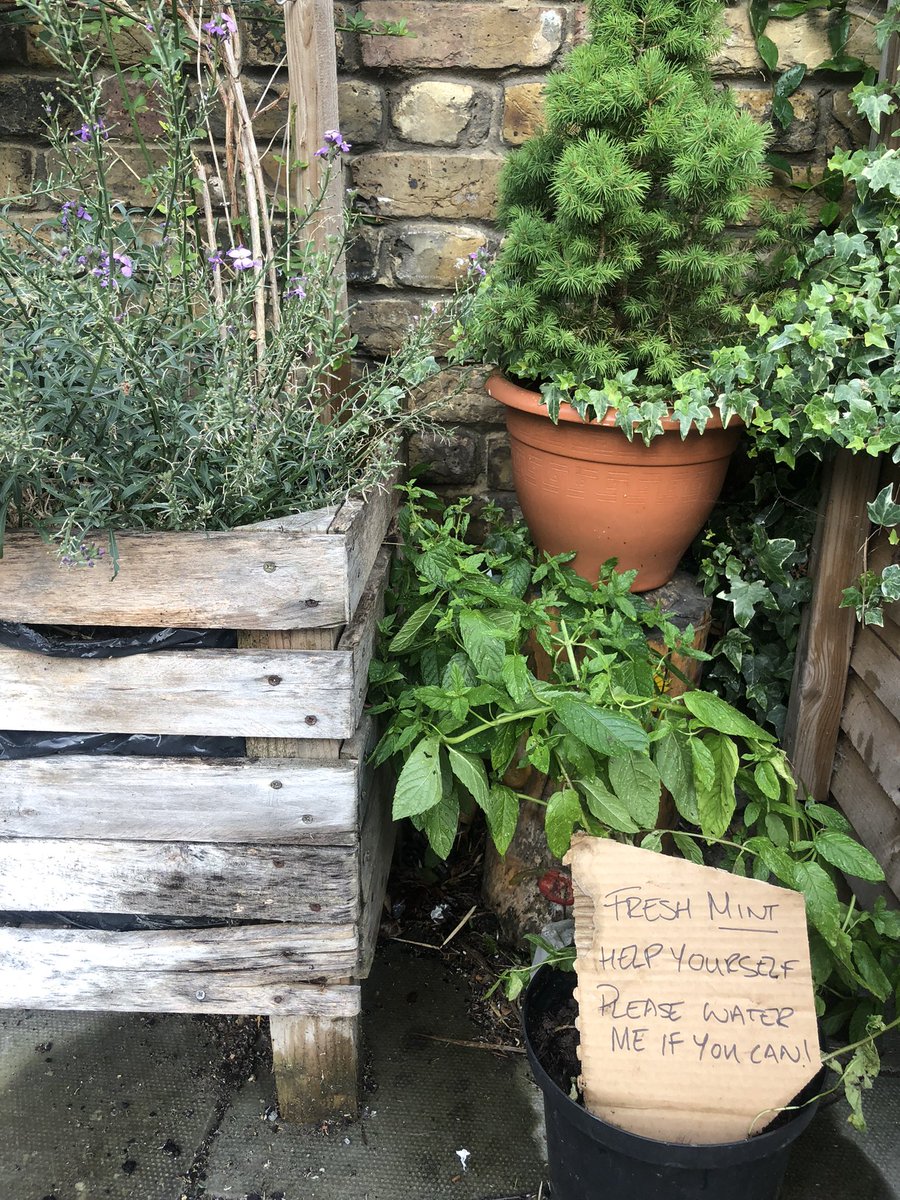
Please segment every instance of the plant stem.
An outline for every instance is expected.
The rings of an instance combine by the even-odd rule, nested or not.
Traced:
[[[866,1044],[874,1042],[878,1038],[889,1032],[895,1028],[900,1027],[900,1015],[882,1029],[846,1046],[822,1056],[821,1060],[823,1064],[827,1063],[851,1052]]]
[[[498,726],[522,719],[539,716],[551,711],[549,706],[544,706],[538,709],[525,710],[499,717],[492,721],[484,723],[461,735],[453,737],[446,737],[442,739],[445,745],[452,745],[459,744],[468,740],[479,733],[489,730]]]

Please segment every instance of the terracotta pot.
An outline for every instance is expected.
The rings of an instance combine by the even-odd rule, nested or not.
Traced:
[[[539,393],[526,390],[496,373],[485,383],[488,394],[506,406],[506,419],[511,445],[514,482],[524,517],[538,548],[551,554],[577,551],[573,566],[585,578],[596,581],[602,562],[615,556],[620,570],[639,570],[632,590],[639,592],[659,587],[671,579],[685,551],[702,528],[715,503],[740,434],[740,422],[734,417],[726,430],[716,412],[702,436],[694,430],[682,441],[675,419],[664,418],[665,433],[646,446],[637,436],[632,443],[616,425],[613,409],[601,421],[586,423],[570,405],[562,404],[558,424],[553,423]]]

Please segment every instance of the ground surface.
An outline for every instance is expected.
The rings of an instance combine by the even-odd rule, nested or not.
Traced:
[[[483,1027],[471,1020],[469,982],[435,954],[396,942],[385,944],[364,995],[369,1082],[362,1120],[347,1127],[300,1131],[281,1124],[274,1109],[274,1084],[266,1065],[265,1035],[255,1025],[184,1017],[34,1012],[0,1014],[0,1195],[5,1200],[246,1200],[495,1200],[536,1196],[545,1178],[538,1093],[529,1080],[521,1053],[498,1054],[457,1044],[485,1038]],[[850,1130],[838,1105],[820,1114],[795,1152],[782,1200],[900,1200],[900,1077],[883,1077],[869,1106],[870,1133],[862,1138]],[[457,1152],[468,1150],[466,1171]]]
[[[362,1116],[352,1124],[302,1130],[283,1124],[278,1116],[266,1024],[255,1019],[0,1011],[0,1200],[444,1200],[548,1200],[540,1094],[528,1075],[516,1011],[496,993],[484,996],[506,959],[498,948],[496,923],[480,902],[481,859],[476,841],[454,865],[423,865],[412,847],[392,879],[375,970],[363,989],[365,1062]],[[850,1130],[840,1104],[821,1112],[795,1150],[781,1200],[900,1200],[900,1048],[897,1043],[866,1109],[871,1131],[863,1137]]]

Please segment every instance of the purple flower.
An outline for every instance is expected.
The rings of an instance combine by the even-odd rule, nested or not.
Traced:
[[[61,208],[60,215],[60,221],[61,227],[66,231],[69,227],[69,220],[72,210],[75,209],[75,217],[86,222],[91,222],[92,218],[89,212],[84,208],[82,204],[71,201],[65,201]]]
[[[306,292],[302,286],[306,281],[306,276],[293,277],[288,281],[289,285],[284,294],[284,299],[295,299],[302,300],[306,298]]]
[[[242,245],[239,245],[226,252],[228,258],[231,260],[230,265],[236,271],[241,271],[251,269],[259,269],[262,265],[261,259],[253,259],[251,251]]]
[[[105,139],[109,136],[104,123],[101,119],[97,122],[90,125],[83,123],[81,127],[73,132],[73,137],[85,143],[91,140],[92,136],[96,133]]]
[[[222,253],[218,248],[213,253],[207,256],[207,261],[210,269],[214,271],[225,265],[225,260]]]
[[[339,130],[335,129],[333,130],[326,130],[323,136],[324,145],[320,149],[315,152],[315,157],[321,157],[329,155],[334,150],[338,150],[342,153],[348,153],[351,148],[351,144],[346,141]]]
[[[237,32],[237,24],[229,14],[222,12],[215,16],[209,21],[203,24],[202,29],[210,36],[225,41]]]
[[[486,246],[482,246],[468,255],[468,268],[470,276],[474,276],[479,279],[484,279],[487,274],[487,267],[485,264],[490,262],[491,256]]]
[[[133,275],[133,261],[129,255],[114,250],[111,260],[108,253],[101,252],[99,258],[98,265],[91,269],[91,274],[98,279],[101,287],[111,287],[116,290],[118,284],[113,272],[115,267],[123,278],[130,279]],[[83,262],[83,255],[78,261]]]

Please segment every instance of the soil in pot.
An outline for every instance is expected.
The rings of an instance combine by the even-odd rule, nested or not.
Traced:
[[[573,1024],[578,1011],[573,995],[575,974],[544,969],[535,976],[527,991],[523,1007],[526,1047],[533,1074],[543,1093],[549,1163],[553,1200],[777,1200],[792,1144],[814,1117],[818,1103],[805,1103],[821,1091],[822,1073],[806,1087],[794,1103],[806,1105],[795,1112],[784,1112],[760,1134],[744,1141],[714,1145],[688,1145],[660,1142],[629,1133],[591,1115],[573,1095],[573,1081],[580,1069],[577,1058],[578,1034]]]
[[[633,591],[647,591],[670,581],[683,555],[708,518],[724,481],[728,464],[739,437],[739,423],[733,420],[726,430],[716,415],[702,435],[693,430],[682,440],[676,420],[664,419],[665,433],[646,446],[638,436],[631,442],[616,425],[612,410],[601,422],[586,423],[570,405],[562,404],[557,425],[552,422],[540,395],[495,374],[486,382],[487,393],[505,405],[515,487],[525,520],[539,549],[551,554],[576,551],[573,568],[594,582],[604,561],[617,557],[619,570],[638,570]]]

